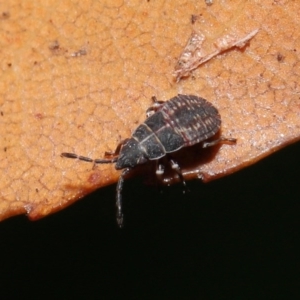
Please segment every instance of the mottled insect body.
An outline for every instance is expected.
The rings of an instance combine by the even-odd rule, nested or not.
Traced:
[[[133,133],[131,138],[125,140],[120,143],[114,153],[110,153],[106,152],[105,159],[93,159],[75,154],[71,153],[62,153],[63,157],[75,158],[96,164],[111,163],[116,163],[115,167],[117,170],[124,169],[119,179],[117,186],[117,199],[116,203],[117,209],[117,221],[120,227],[122,227],[123,221],[121,194],[124,177],[130,170],[139,164],[143,164],[150,160],[158,160],[167,155],[169,159],[171,166],[178,174],[182,182],[185,184],[179,165],[170,157],[169,153],[175,152],[184,147],[190,146],[202,142],[204,148],[211,146],[223,141],[235,142],[235,139],[220,138],[211,142],[204,142],[209,138],[213,136],[219,131],[221,124],[221,119],[217,109],[210,103],[204,99],[193,95],[179,95],[165,102],[159,101],[153,96],[154,104],[147,111],[148,118],[140,125],[136,129]],[[156,173],[158,177],[162,176],[164,172],[164,166],[158,163]]]
[[[166,102],[159,102],[155,99],[156,106],[152,115],[151,113],[152,107],[148,111],[149,117],[133,132],[132,137],[124,143],[116,164],[116,169],[122,169],[127,167],[131,167],[144,163],[148,160],[157,160],[169,153],[174,152],[183,147],[190,146],[205,140],[217,133],[221,124],[221,118],[216,108],[210,103],[204,99],[193,95],[179,95]]]

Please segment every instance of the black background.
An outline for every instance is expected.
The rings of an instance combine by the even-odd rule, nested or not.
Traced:
[[[300,189],[299,175],[300,165],[300,142],[274,154],[252,166],[225,178],[206,184],[196,181],[188,182],[190,192],[183,196],[181,184],[165,187],[161,193],[154,187],[146,186],[140,178],[126,180],[123,195],[126,207],[126,226],[121,231],[115,225],[115,186],[106,187],[60,212],[32,223],[24,215],[0,222],[0,291],[1,297],[61,298],[130,299],[171,299],[293,299],[299,297],[300,277],[299,241]]]

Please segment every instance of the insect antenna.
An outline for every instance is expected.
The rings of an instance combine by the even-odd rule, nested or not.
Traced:
[[[115,157],[111,159],[94,159],[87,157],[75,154],[76,153],[68,153],[64,152],[60,154],[62,155],[60,156],[74,159],[83,160],[81,161],[91,162],[95,165],[96,164],[104,164],[115,163],[117,161],[117,157]]]
[[[116,218],[119,228],[122,228],[123,226],[123,220],[124,218],[122,206],[122,192],[124,180],[124,176],[130,171],[130,168],[127,168],[123,170],[119,178],[116,189],[117,196],[116,199],[116,205],[117,209]]]
[[[122,192],[124,181],[124,177],[130,170],[130,168],[125,168],[122,172],[119,178],[116,189],[117,196],[116,197],[116,205],[117,209],[116,218],[118,226],[121,228],[123,227],[123,220],[124,218],[122,206]],[[110,159],[94,159],[87,157],[75,154],[76,153],[67,153],[65,152],[60,154],[63,157],[81,160],[86,162],[90,162],[93,163],[93,167],[97,164],[104,164],[115,163],[119,157],[115,157]],[[106,155],[110,156],[109,155],[108,152]]]

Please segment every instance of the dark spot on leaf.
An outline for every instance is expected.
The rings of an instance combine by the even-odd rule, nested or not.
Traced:
[[[36,113],[35,115],[34,113],[34,117],[37,119],[41,119],[40,120],[44,118],[44,115],[41,113]]]
[[[49,49],[52,51],[58,50],[60,47],[59,42],[56,40],[54,41],[49,45]]]
[[[5,11],[1,13],[0,16],[0,20],[4,20],[10,18],[10,13],[6,11]]]
[[[281,53],[278,53],[277,56],[277,61],[279,62],[283,62],[285,58]]]
[[[55,55],[61,55],[68,51],[67,50],[61,47],[58,41],[56,40],[55,40],[51,43],[50,43],[49,47],[48,47],[51,52]]]
[[[197,20],[199,16],[197,15],[193,15],[195,14],[191,15],[191,23],[194,24],[195,24],[195,23]]]

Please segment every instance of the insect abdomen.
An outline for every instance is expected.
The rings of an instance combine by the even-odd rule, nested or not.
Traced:
[[[221,119],[217,109],[210,103],[204,99],[196,96],[188,95],[178,95],[167,102],[160,110],[163,114],[166,122],[169,123],[174,132],[181,136],[184,141],[184,146],[190,146],[205,140],[217,133],[220,128],[221,123]]]
[[[158,159],[164,156],[168,153],[176,151],[185,146],[190,146],[205,140],[211,137],[219,130],[221,123],[220,115],[215,107],[204,99],[196,96],[188,95],[179,95],[162,104],[162,107],[137,128],[133,134],[133,138],[137,140],[146,157],[151,160]]]

